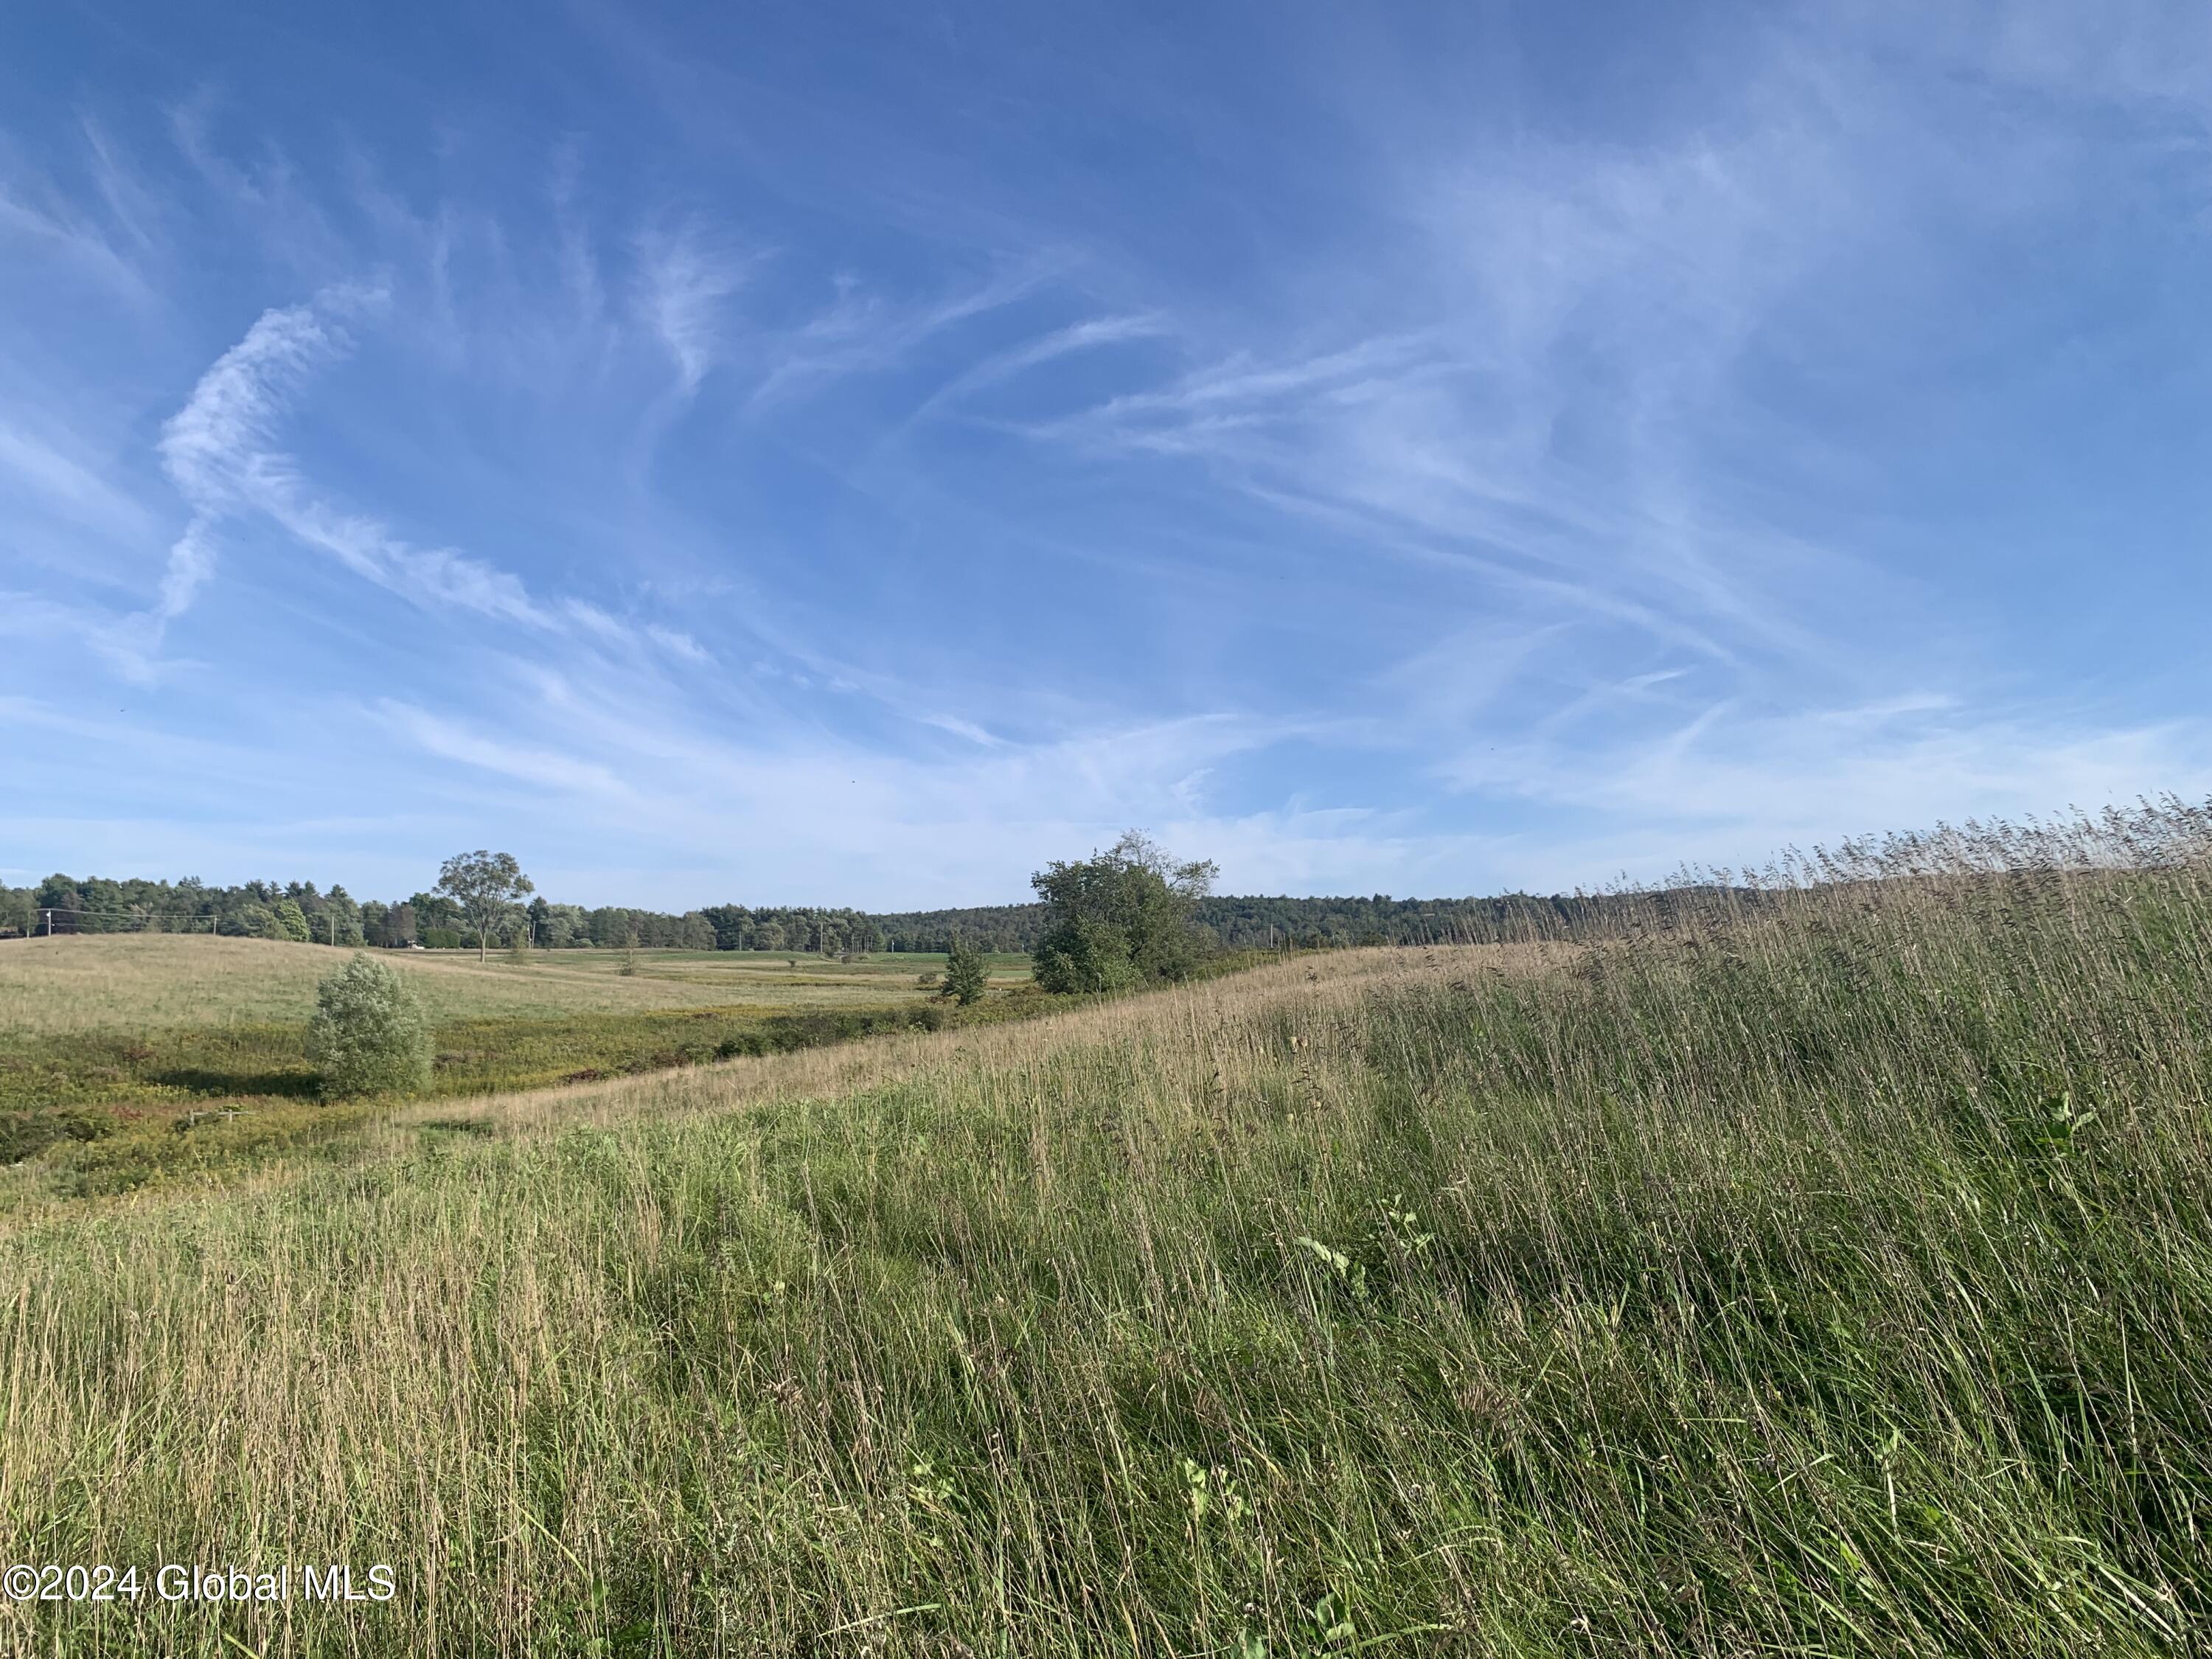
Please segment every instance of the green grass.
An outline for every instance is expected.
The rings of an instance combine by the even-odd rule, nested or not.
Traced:
[[[316,1097],[318,1079],[305,1047],[317,980],[343,964],[349,953],[310,945],[179,935],[105,935],[0,942],[0,1162],[63,1138],[37,1116],[63,1111],[70,1133],[101,1133],[218,1106],[268,1113]],[[474,952],[379,953],[403,972],[434,1019],[438,1056],[431,1093],[442,1097],[527,1088],[847,1037],[920,1018],[933,998],[919,980],[942,970],[941,956],[881,955],[848,963],[751,952],[568,951],[478,961]],[[994,998],[1027,984],[1026,957],[992,958]]]
[[[380,1120],[342,1158],[276,1159],[190,1199],[21,1206],[0,1240],[0,1540],[28,1560],[393,1563],[402,1595],[388,1606],[22,1610],[25,1645],[70,1652],[1029,1655],[2179,1655],[2204,1650],[2212,1505],[2212,884],[2193,871],[1851,888],[1592,949],[1350,952],[1040,1020],[761,1059]]]
[[[0,1054],[0,1103],[36,1103],[30,1109],[0,1112],[0,1162],[34,1159],[31,1170],[54,1190],[82,1195],[113,1193],[354,1135],[371,1115],[358,1109],[335,1109],[319,1098],[318,1072],[303,1054],[301,1028],[288,1025],[237,1025],[167,1032],[157,1045],[112,1036],[44,1039]],[[430,1085],[422,1098],[459,1098],[616,1077],[852,1040],[873,1034],[977,1018],[924,1000],[886,1006],[658,1010],[624,1014],[578,1013],[554,1018],[489,1018],[441,1024]],[[1003,1001],[978,1011],[987,1016],[1014,1011]]]
[[[347,953],[317,945],[179,934],[108,934],[0,940],[0,1044],[102,1032],[141,1040],[151,1033],[243,1024],[304,1024],[313,1009],[316,982],[343,963]],[[941,955],[878,955],[845,963],[787,953],[589,951],[538,951],[519,959],[497,951],[481,963],[474,951],[379,952],[405,975],[434,1020],[632,1012],[657,1008],[746,1006],[769,1008],[879,1004],[923,997],[917,978],[942,969]],[[994,986],[1011,986],[1028,979],[1025,957],[991,957]]]

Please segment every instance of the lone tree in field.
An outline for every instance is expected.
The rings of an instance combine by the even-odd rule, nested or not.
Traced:
[[[950,942],[942,987],[939,995],[955,1000],[963,1006],[976,1001],[984,994],[988,974],[982,952],[956,934]]]
[[[322,1073],[322,1090],[326,1096],[343,1097],[419,1089],[428,1083],[432,1067],[428,1030],[422,1008],[401,975],[390,966],[364,953],[320,981],[309,1034],[309,1051]]]
[[[1207,948],[1208,940],[1192,921],[1196,905],[1209,892],[1218,867],[1210,860],[1180,862],[1140,832],[1131,830],[1105,852],[1079,862],[1054,862],[1032,877],[1032,885],[1048,909],[1048,927],[1034,954],[1036,983],[1050,993],[1093,992],[1187,977]]]
[[[489,930],[535,889],[512,854],[480,850],[449,857],[441,866],[435,891],[457,903],[479,937],[480,961],[488,960],[488,937]]]

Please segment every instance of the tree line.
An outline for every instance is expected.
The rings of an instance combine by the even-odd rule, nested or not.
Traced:
[[[152,932],[195,933],[382,948],[456,948],[478,943],[461,902],[436,890],[420,890],[399,899],[357,901],[343,885],[256,880],[223,887],[191,878],[177,881],[56,875],[30,887],[0,886],[0,938],[45,932]],[[888,947],[880,920],[849,908],[720,905],[676,914],[624,906],[589,907],[551,902],[540,894],[492,924],[488,939],[493,947],[744,950],[829,955],[920,946]]]
[[[200,882],[55,876],[29,888],[0,887],[0,938],[42,931],[51,922],[52,932],[195,931],[356,946],[455,948],[479,942],[461,902],[433,889],[389,900],[356,901],[343,886],[256,880],[226,887]],[[583,907],[537,896],[501,915],[488,930],[492,947],[738,950],[826,955],[878,951],[945,953],[957,939],[983,951],[1034,954],[1054,924],[1050,902],[872,914],[846,907],[716,905],[676,914],[626,906]],[[1483,942],[1583,937],[1607,931],[1620,914],[1625,899],[1613,894],[1418,900],[1388,896],[1225,896],[1203,893],[1190,897],[1188,925],[1204,946],[1225,950]]]
[[[1627,903],[1622,895],[1509,895],[1485,897],[1422,899],[1366,896],[1208,896],[1194,902],[1191,922],[1206,939],[1225,950],[1486,943],[1583,937],[1616,925]],[[873,916],[891,951],[942,951],[951,937],[963,937],[994,951],[1032,953],[1052,924],[1048,902],[886,914]]]

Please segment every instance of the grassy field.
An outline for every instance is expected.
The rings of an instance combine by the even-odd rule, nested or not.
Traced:
[[[73,935],[0,942],[0,1162],[46,1151],[79,1186],[110,1190],[180,1166],[197,1170],[223,1148],[259,1140],[288,1146],[353,1121],[353,1114],[292,1109],[315,1099],[318,1079],[305,1048],[317,981],[350,954],[307,945],[198,935]],[[919,980],[942,969],[940,957],[883,954],[846,963],[781,953],[574,951],[479,961],[473,952],[379,952],[407,975],[436,1026],[434,1093],[450,1097],[653,1069],[857,1035],[918,1017],[933,999]],[[181,1122],[198,1131],[211,1110],[252,1114],[256,1120],[231,1136],[189,1147],[158,1138]],[[1028,981],[1025,957],[992,957],[992,988],[1000,996]]]
[[[2212,1503],[2212,884],[2201,871],[1856,887],[1598,947],[1346,953],[1031,1021],[877,1041],[468,1103],[423,1103],[365,1125],[343,1159],[271,1160],[196,1194],[67,1202],[19,1170],[0,1231],[0,1538],[11,1561],[392,1565],[397,1596],[355,1605],[26,1604],[2,1610],[26,1652],[988,1656],[1457,1654],[2175,1655],[2205,1651]]]
[[[317,981],[345,961],[348,953],[315,945],[193,934],[65,935],[0,941],[0,1042],[113,1032],[129,1035],[235,1024],[290,1024],[302,1027],[313,1009]],[[875,954],[846,963],[816,957],[751,952],[576,951],[532,953],[520,959],[497,952],[482,963],[472,951],[376,952],[404,973],[434,1020],[545,1017],[744,1005],[766,1008],[873,1004],[918,996],[917,976],[942,970],[941,956]],[[994,984],[1011,984],[1028,976],[1025,957],[990,957]]]

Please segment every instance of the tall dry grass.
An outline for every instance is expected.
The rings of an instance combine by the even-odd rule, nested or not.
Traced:
[[[2212,1490],[2211,881],[2194,857],[2112,855],[1947,862],[1898,879],[1652,902],[1614,940],[1576,946],[1357,953],[1057,1018],[403,1116],[350,1168],[267,1172],[213,1199],[42,1212],[0,1236],[0,1550],[29,1560],[394,1563],[402,1592],[387,1605],[17,1609],[24,1645],[78,1653],[1189,1654],[1479,1653],[2179,1654],[2203,1647]]]

